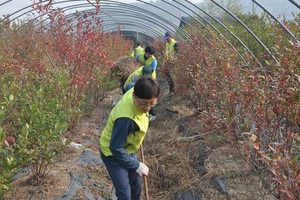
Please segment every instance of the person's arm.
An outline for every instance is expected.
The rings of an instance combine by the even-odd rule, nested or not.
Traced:
[[[131,133],[137,131],[137,126],[134,121],[129,118],[120,118],[116,120],[113,128],[112,135],[110,143],[110,149],[115,159],[122,165],[127,168],[134,169],[136,170],[139,166],[140,162],[139,161],[128,154],[124,147],[127,140],[127,136]]]
[[[133,83],[135,83],[139,80],[140,76],[136,75],[132,76],[132,79],[131,79]]]
[[[157,65],[157,61],[158,60],[154,59],[151,64],[150,66],[152,70],[156,70]]]

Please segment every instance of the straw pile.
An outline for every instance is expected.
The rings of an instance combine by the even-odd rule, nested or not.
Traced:
[[[151,199],[158,199],[163,200],[176,199],[182,192],[190,190],[194,192],[199,192],[198,187],[201,182],[199,172],[195,169],[199,164],[201,155],[205,150],[201,140],[198,140],[197,137],[182,137],[177,128],[177,121],[173,119],[174,123],[162,120],[151,125],[151,129],[147,135],[143,144],[145,157],[145,162],[150,169],[148,180],[149,193],[151,194]],[[160,117],[167,118],[158,106],[156,110],[160,113]],[[156,125],[155,132],[151,131]]]
[[[144,64],[134,57],[127,56],[123,56],[116,59],[114,67],[111,70],[113,76],[119,80],[120,80],[120,84],[123,85],[130,74]]]

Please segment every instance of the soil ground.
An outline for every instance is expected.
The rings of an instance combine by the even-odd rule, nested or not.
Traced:
[[[161,81],[162,94],[156,107],[157,117],[155,121],[150,122],[149,130],[143,145],[144,149],[145,163],[150,167],[150,173],[147,182],[151,200],[195,199],[216,200],[228,199],[237,200],[275,200],[262,186],[262,182],[259,178],[239,155],[237,151],[224,141],[221,133],[211,132],[203,132],[199,119],[187,105],[185,100],[176,95],[169,96],[166,84]],[[45,199],[49,200],[60,199],[72,199],[76,200],[87,199],[115,199],[113,187],[105,168],[101,161],[98,148],[101,131],[105,127],[106,120],[112,107],[112,102],[116,102],[121,96],[121,91],[117,89],[108,94],[106,98],[102,99],[89,117],[82,119],[72,136],[74,143],[82,144],[84,148],[77,148],[73,145],[69,145],[50,168],[46,177],[39,183],[34,183],[31,179],[29,169],[24,168],[13,183],[14,187],[12,191],[6,193],[4,199],[8,200]],[[218,182],[224,187],[218,190]]]

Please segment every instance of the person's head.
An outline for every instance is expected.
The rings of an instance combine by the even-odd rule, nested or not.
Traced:
[[[155,48],[152,46],[146,46],[145,50],[145,54],[146,58],[148,58],[152,56],[152,54],[153,56],[155,52]]]
[[[137,42],[137,46],[140,46],[140,44],[141,43]]]
[[[152,66],[144,66],[142,69],[142,74],[143,76],[147,76],[151,77],[153,72],[153,71],[151,67]]]
[[[147,76],[143,76],[138,80],[134,86],[133,98],[135,104],[139,110],[145,113],[150,111],[150,109],[156,105],[158,97],[160,93],[160,88],[156,80],[153,79]]]
[[[172,37],[172,33],[168,31],[165,33],[164,40],[166,40],[168,43]]]

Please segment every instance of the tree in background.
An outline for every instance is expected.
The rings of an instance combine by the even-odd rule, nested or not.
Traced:
[[[229,15],[215,3],[209,0],[204,0],[200,5],[200,7],[204,9],[205,11],[214,16],[219,18],[226,19]],[[216,2],[229,11],[235,15],[243,13],[244,7],[241,1],[237,0],[216,0]]]

